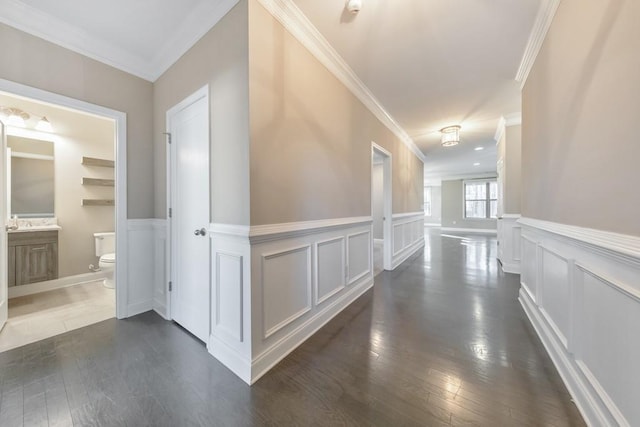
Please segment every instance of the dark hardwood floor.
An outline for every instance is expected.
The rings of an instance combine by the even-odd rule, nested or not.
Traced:
[[[312,426],[372,425],[381,426],[579,426],[585,425],[551,362],[517,301],[518,276],[500,273],[495,259],[496,237],[442,235],[432,230],[423,251],[394,271],[378,274],[374,288],[345,310],[250,388],[208,354],[203,344],[177,326],[150,312],[124,321],[109,320],[0,354],[0,426],[214,426],[289,425]]]

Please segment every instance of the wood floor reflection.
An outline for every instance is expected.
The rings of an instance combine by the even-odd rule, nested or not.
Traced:
[[[204,345],[175,325],[150,312],[121,322],[112,319],[0,354],[0,426],[85,425],[185,426],[189,425],[350,426],[581,426],[585,425],[544,349],[517,302],[518,276],[500,273],[497,265],[495,237],[447,235],[431,230],[424,250],[394,271],[378,274],[375,286],[268,373],[252,387],[248,387],[207,353]]]

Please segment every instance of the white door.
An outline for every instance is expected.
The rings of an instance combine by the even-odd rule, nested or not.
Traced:
[[[0,120],[0,166],[3,166],[0,170],[0,194],[2,195],[0,199],[0,331],[4,326],[8,317],[8,265],[7,267],[8,255],[7,228],[9,215],[7,211],[8,207],[8,174],[9,168],[7,167],[10,159],[7,155],[7,145],[4,125]]]
[[[209,183],[209,123],[208,88],[205,87],[167,112],[168,131],[170,136],[170,198],[169,203],[171,210],[171,283],[170,310],[171,318],[200,339],[207,342],[209,337],[210,289],[210,242],[206,231],[209,223],[210,200]]]

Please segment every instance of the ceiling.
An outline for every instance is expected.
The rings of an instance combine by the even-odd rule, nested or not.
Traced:
[[[355,16],[345,10],[345,0],[278,0],[282,3],[294,3],[332,46],[394,120],[405,130],[425,155],[425,176],[430,179],[472,173],[495,172],[496,152],[494,137],[499,118],[520,111],[520,85],[515,79],[543,0],[406,0],[401,2],[385,0],[364,0],[361,12]],[[0,21],[151,81],[156,79],[234,6],[238,0],[112,0],[105,2],[77,0],[0,0]],[[450,148],[441,148],[439,129],[454,124],[462,125],[461,144]],[[483,146],[483,151],[474,151],[477,146]]]

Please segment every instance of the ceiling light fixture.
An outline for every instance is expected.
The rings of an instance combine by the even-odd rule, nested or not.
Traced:
[[[362,6],[362,0],[347,0],[346,4],[346,8],[350,13],[355,14],[356,14],[361,10]]]
[[[39,121],[36,126],[36,130],[47,132],[53,132],[53,128],[46,116],[43,116]]]
[[[12,126],[25,127],[26,121],[30,118],[29,114],[18,108],[8,107],[0,107],[0,113],[7,117],[7,124]]]
[[[481,163],[477,162],[472,165],[476,166],[479,166],[480,164]]]
[[[443,147],[449,147],[457,145],[460,141],[460,137],[459,135],[461,127],[458,125],[453,126],[449,126],[441,129],[442,136],[441,143]]]
[[[476,146],[474,150],[476,151],[480,151],[484,149],[484,147],[480,146],[477,147]]]

